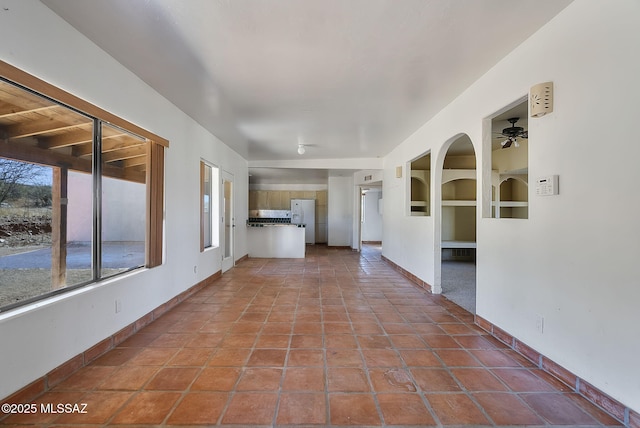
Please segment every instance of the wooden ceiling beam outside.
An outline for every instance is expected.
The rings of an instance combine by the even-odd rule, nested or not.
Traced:
[[[52,149],[80,145],[82,146],[93,141],[93,135],[91,131],[77,130],[49,137],[40,138],[39,147],[47,149]],[[103,148],[107,140],[114,139],[130,135],[122,132],[120,133],[115,133],[112,135],[102,135]],[[79,156],[85,156],[91,154],[92,149],[90,145],[88,150],[83,147],[78,150],[80,151],[73,151]],[[141,145],[145,142],[141,141]]]
[[[85,123],[73,123],[57,121],[53,121],[49,118],[45,118],[37,121],[31,121],[5,127],[5,131],[7,136],[6,138],[13,139],[17,139],[41,135],[43,134],[72,129],[88,125]]]
[[[91,143],[93,140],[93,135],[92,131],[79,129],[79,130],[64,133],[48,137],[40,137],[38,146],[45,149],[53,149],[72,146],[79,144]]]
[[[114,151],[101,154],[103,162],[113,162],[146,155],[147,151],[146,145],[141,146],[137,146]]]
[[[138,147],[146,145],[146,141],[132,138],[118,138],[114,137],[114,139],[103,140],[102,147],[102,152],[105,153],[136,147]]]
[[[92,140],[88,142],[75,145],[72,148],[72,155],[77,157],[81,157],[85,158],[91,156],[93,153],[93,144]]]
[[[0,153],[2,157],[54,167],[64,167],[72,171],[92,173],[93,134],[94,118],[102,121],[101,146],[104,175],[127,180],[144,183],[147,172],[150,145],[158,144],[168,147],[168,141],[42,81],[0,61],[0,75],[10,80],[18,81],[30,91],[0,79]],[[35,91],[46,95],[42,98]]]
[[[110,140],[110,138],[118,138],[118,136],[113,136],[106,139],[103,138],[102,147],[102,152],[104,153],[115,152],[113,151],[123,150],[134,147],[138,147],[146,144],[145,141],[138,140],[134,140],[135,145],[128,142],[123,142],[118,140],[114,141]],[[78,144],[73,147],[73,156],[90,156],[93,152],[93,148],[92,144],[88,143]]]
[[[70,170],[88,173],[92,173],[92,163],[91,159],[81,158],[49,150],[45,150],[33,145],[28,145],[6,140],[0,140],[0,157],[4,157],[10,159],[54,167],[65,167]],[[145,173],[129,169],[126,170],[120,167],[107,164],[103,166],[103,175],[141,183],[145,183]]]
[[[59,106],[54,105],[41,107],[37,108],[23,108],[9,103],[1,102],[0,105],[0,119],[9,118],[26,114],[38,113],[42,113],[48,110],[54,109]]]
[[[14,109],[14,111],[27,111],[34,110],[45,107],[57,107],[60,105],[26,91],[21,88],[12,85],[3,81],[0,81],[0,97],[5,105],[3,108]]]
[[[146,165],[147,159],[146,152],[145,155],[140,156],[127,159],[123,160],[122,163],[122,167],[125,168],[130,168],[142,165]]]

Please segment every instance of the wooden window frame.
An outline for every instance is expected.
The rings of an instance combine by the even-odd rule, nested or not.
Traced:
[[[169,147],[169,141],[153,133],[46,82],[5,62],[0,60],[0,76],[6,80],[53,101],[87,116],[118,127],[144,138],[147,143],[147,156],[146,183],[146,252],[145,267],[152,268],[161,265],[163,261],[164,197],[164,150]],[[16,150],[6,142],[0,142],[1,156],[7,157],[4,153],[8,152],[13,159],[32,162],[45,161],[27,150],[23,152]]]

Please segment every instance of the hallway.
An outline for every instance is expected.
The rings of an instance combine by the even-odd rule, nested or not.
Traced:
[[[441,297],[426,294],[381,260],[379,248],[364,246],[362,253],[316,245],[308,247],[305,260],[248,259],[132,337],[67,378],[37,399],[38,403],[87,403],[86,414],[57,414],[9,415],[0,424],[31,424],[39,426],[81,425],[310,425],[527,425],[618,426],[617,422],[475,326],[472,315]]]

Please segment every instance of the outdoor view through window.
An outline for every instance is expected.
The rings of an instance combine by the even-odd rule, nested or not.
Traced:
[[[0,310],[62,290],[96,281],[115,274],[145,265],[147,230],[147,189],[150,142],[121,128],[80,112],[7,81],[0,80]]]

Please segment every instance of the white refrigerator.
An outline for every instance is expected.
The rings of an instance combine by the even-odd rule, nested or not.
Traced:
[[[315,200],[311,199],[291,199],[291,224],[305,224],[305,244],[315,244]]]

